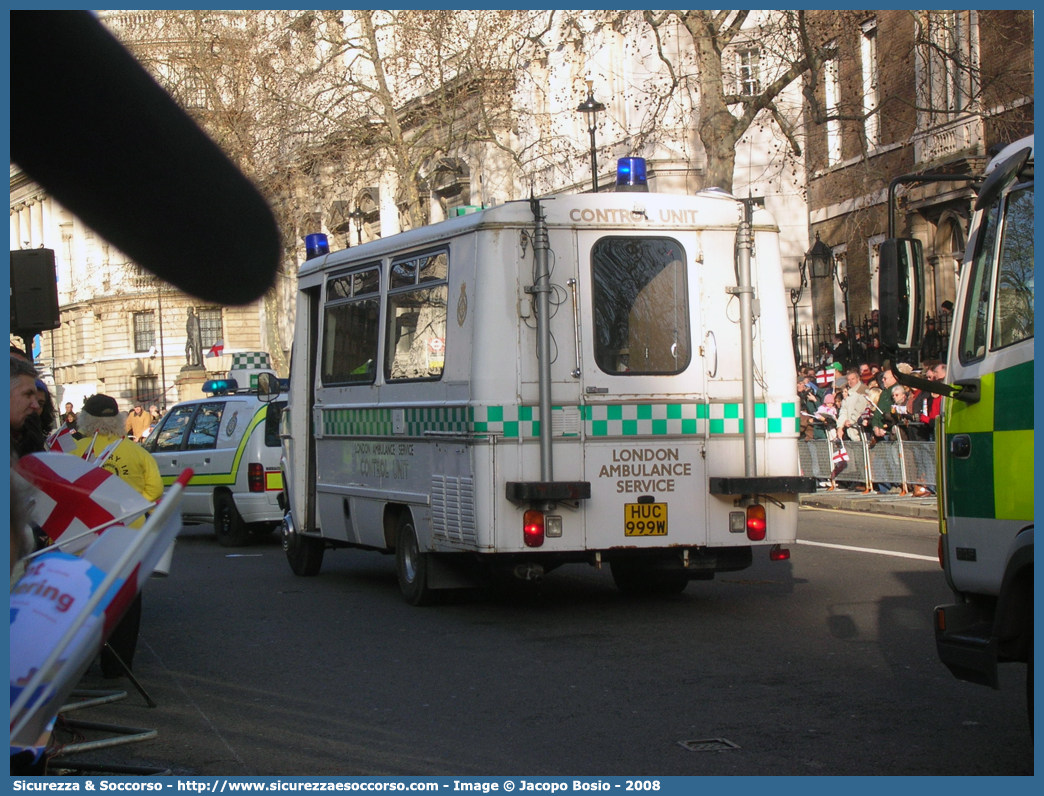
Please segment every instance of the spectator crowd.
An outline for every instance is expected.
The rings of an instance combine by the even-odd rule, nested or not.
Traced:
[[[828,489],[837,487],[834,479],[848,461],[845,442],[865,442],[869,449],[884,441],[935,441],[935,420],[940,414],[942,397],[922,390],[908,388],[897,381],[896,373],[915,374],[929,381],[946,380],[946,364],[940,357],[944,355],[941,339],[932,320],[928,318],[919,372],[906,362],[894,363],[885,356],[878,337],[873,335],[866,342],[857,328],[850,346],[842,327],[834,339],[834,346],[820,343],[816,362],[799,364],[797,389],[802,438],[808,440],[824,439],[830,441],[835,465],[831,479],[820,485]],[[932,493],[930,486],[921,484],[913,487],[913,495],[924,496]],[[879,492],[896,491],[897,485],[879,482],[874,485]]]

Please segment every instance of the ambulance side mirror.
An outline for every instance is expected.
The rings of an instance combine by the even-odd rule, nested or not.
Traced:
[[[924,272],[922,243],[915,239],[888,239],[881,244],[879,259],[879,293],[880,337],[882,346],[888,349],[920,349],[922,333],[921,321],[924,311]]]
[[[280,386],[278,378],[272,373],[264,372],[257,375],[257,383],[256,394],[259,400],[265,403],[270,403],[276,399],[280,394]]]

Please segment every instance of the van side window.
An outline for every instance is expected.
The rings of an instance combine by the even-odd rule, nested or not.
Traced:
[[[325,313],[322,346],[321,380],[324,386],[347,384],[372,384],[375,379],[379,331],[380,297],[380,277],[379,266],[375,264],[349,273],[331,276],[327,282]]]
[[[1001,199],[984,213],[975,244],[975,256],[971,263],[972,272],[969,281],[960,334],[959,358],[962,363],[977,361],[985,356],[988,324],[988,314],[991,303],[993,277]]]
[[[188,434],[187,450],[198,450],[215,448],[218,436],[222,414],[225,406],[224,402],[201,404]]]
[[[1033,187],[1012,191],[1008,196],[1001,239],[999,272],[994,311],[994,323],[991,347],[995,349],[1014,344],[1033,337],[1034,315],[1034,196]]]
[[[448,287],[448,252],[441,251],[417,255],[392,263],[388,299],[388,323],[386,347],[385,377],[387,381],[438,379],[442,376],[445,360]]]
[[[690,362],[689,320],[687,302],[686,257],[683,247],[674,239],[653,237],[606,237],[597,241],[592,250],[592,279],[594,314],[594,346],[596,363],[603,372],[620,375],[670,375],[682,372]]]

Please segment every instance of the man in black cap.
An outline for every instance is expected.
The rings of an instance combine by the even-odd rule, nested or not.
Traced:
[[[157,463],[150,453],[124,437],[126,418],[119,411],[116,400],[107,395],[97,394],[87,399],[77,419],[77,429],[83,437],[71,453],[92,460],[98,459],[97,463],[127,482],[151,502],[156,500],[163,494],[163,486]],[[84,457],[89,445],[92,451]]]
[[[139,445],[122,436],[126,417],[119,410],[116,400],[109,396],[98,394],[86,399],[77,419],[77,429],[83,436],[71,454],[92,461],[127,482],[149,500],[154,501],[163,495],[163,487],[158,466],[152,455]],[[139,593],[111,634],[101,656],[102,674],[107,678],[120,677],[123,672],[113,653],[130,669],[134,657],[142,610],[142,599]],[[143,522],[140,518],[132,527]]]

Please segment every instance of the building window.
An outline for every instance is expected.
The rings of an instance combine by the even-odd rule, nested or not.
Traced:
[[[880,309],[879,299],[880,252],[881,243],[885,240],[886,235],[878,235],[872,237],[867,240],[870,271],[871,290],[870,295],[870,305],[872,311]]]
[[[202,349],[206,350],[219,343],[223,342],[222,325],[222,309],[199,309],[198,316],[201,344]]]
[[[134,313],[132,317],[133,327],[133,334],[134,352],[139,353],[148,352],[155,344],[155,315],[153,311],[142,312]]]
[[[824,95],[827,118],[827,166],[833,166],[839,164],[842,156],[841,123],[839,118],[840,94],[840,86],[838,62],[836,57],[826,61],[824,68]],[[836,49],[836,43],[833,42],[827,45],[829,49]]]
[[[970,108],[974,88],[973,83],[976,55],[972,33],[973,11],[934,11],[925,13],[921,34],[921,63],[924,71],[919,86],[920,104],[928,108],[929,124],[934,125],[951,121]]]
[[[200,70],[190,67],[183,76],[178,90],[178,94],[184,106],[189,109],[204,110],[208,109],[207,88],[207,81]]]
[[[155,376],[142,376],[135,379],[135,402],[143,406],[148,406],[158,402],[160,397],[158,378]]]
[[[739,81],[738,93],[747,96],[754,96],[760,93],[760,51],[756,49],[746,49],[738,51],[737,56],[738,61],[737,72]]]
[[[876,148],[880,142],[880,119],[877,110],[880,101],[879,88],[879,75],[877,22],[875,18],[863,23],[861,44],[864,122],[864,131],[868,148]]]
[[[840,288],[842,283],[848,282],[847,253],[847,244],[841,244],[831,249],[835,262],[836,271],[841,277],[841,284],[836,278],[832,280],[834,319],[837,319],[837,328],[840,329],[847,325],[848,319],[845,306],[847,293]]]

